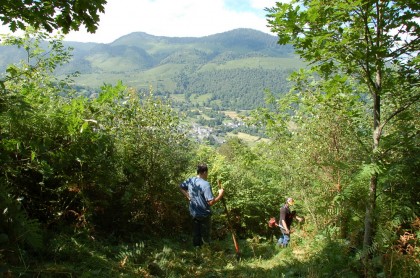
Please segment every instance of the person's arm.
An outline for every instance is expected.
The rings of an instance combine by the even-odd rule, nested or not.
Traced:
[[[290,232],[288,228],[284,219],[281,220],[283,229],[284,229],[286,234],[289,234]]]
[[[183,195],[189,200],[190,200],[190,197],[188,191],[180,186],[179,188]]]
[[[293,211],[292,214],[294,220],[295,218],[298,222],[302,222],[303,221],[303,217],[301,217],[297,215],[296,211]]]
[[[209,201],[208,202],[209,205],[212,206],[216,203],[223,197],[224,193],[224,189],[219,189],[218,192],[218,196],[215,198]]]

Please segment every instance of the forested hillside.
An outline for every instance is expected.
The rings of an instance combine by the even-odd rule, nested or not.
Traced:
[[[75,79],[75,84],[89,95],[96,92],[105,81],[111,84],[121,81],[131,87],[145,91],[152,87],[155,94],[161,94],[170,96],[174,94],[201,95],[211,95],[210,105],[217,105],[221,108],[227,110],[254,109],[264,104],[264,90],[268,89],[277,94],[285,93],[290,87],[287,81],[288,74],[304,65],[294,53],[291,46],[278,46],[276,37],[257,31],[249,29],[238,29],[223,33],[199,38],[182,38],[160,37],[139,32],[124,36],[109,44],[65,42],[65,46],[73,48],[72,57],[68,63],[57,69],[56,74],[61,75],[77,72],[81,74]],[[0,50],[0,69],[5,69],[8,64],[15,63],[25,56],[25,50],[2,46]],[[185,102],[189,103],[188,97]]]
[[[289,90],[283,94],[276,90],[266,92],[266,103],[244,114],[220,109],[241,99],[242,103],[259,102],[247,87],[273,84],[256,78],[266,76],[272,79],[277,69],[286,74],[291,67],[283,67],[279,61],[297,61],[292,56],[270,57],[276,48],[270,36],[244,29],[199,39],[154,37],[143,33],[131,34],[109,45],[82,44],[77,52],[71,50],[60,35],[49,33],[57,28],[67,32],[83,23],[94,31],[103,0],[86,1],[91,14],[86,14],[75,5],[83,2],[32,1],[29,7],[18,1],[4,3],[0,8],[0,18],[12,28],[26,29],[23,37],[1,36],[3,59],[22,57],[20,61],[6,65],[0,80],[0,275],[7,277],[380,277],[420,277],[420,144],[420,100],[418,4],[412,1],[367,2],[335,1],[327,2],[297,0],[267,9],[268,22],[279,42],[293,48],[308,67],[291,73],[289,85],[274,85]],[[219,200],[207,200],[211,206],[211,242],[199,248],[193,247],[192,220],[189,214],[189,195],[183,195],[178,188],[181,182],[195,175],[198,163],[207,163],[209,171],[204,177]],[[242,120],[231,124],[246,124],[264,130],[267,138],[249,144],[239,137],[229,136],[217,144],[191,136],[190,129],[203,129],[186,118],[198,114],[197,122],[211,124],[224,121],[222,113]],[[124,75],[134,81],[139,75],[158,77],[167,69],[171,78],[153,80],[144,87],[134,86],[130,80],[115,81],[109,78],[118,75],[124,62],[134,69],[137,64],[122,59],[121,52],[136,56],[145,70]],[[296,201],[289,203],[291,226],[282,231],[290,236],[290,243],[283,247],[276,244],[282,232],[267,225],[273,216],[279,225],[280,209],[291,196]],[[79,76],[70,74],[76,58],[86,65],[86,72]],[[237,48],[238,55],[221,51],[231,47]],[[57,15],[53,11],[63,5],[67,8]],[[16,18],[15,7],[19,7],[22,16]],[[26,28],[24,23],[45,29]],[[70,24],[62,18],[76,18]],[[243,95],[233,90],[242,87]],[[217,195],[223,186],[224,196]],[[166,92],[171,87],[180,91]],[[184,49],[186,40],[191,49]],[[183,63],[187,58],[194,63]],[[249,55],[249,50],[259,54]]]

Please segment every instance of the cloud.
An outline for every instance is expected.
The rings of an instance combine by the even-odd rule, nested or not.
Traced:
[[[177,37],[199,37],[223,32],[237,28],[251,28],[269,33],[264,11],[264,7],[269,6],[274,6],[275,1],[269,0],[252,1],[226,0],[135,0],[109,0],[104,13],[101,17],[101,22],[95,35],[87,35],[85,31],[74,32],[67,36],[66,40],[89,41],[103,42],[108,43],[126,34],[133,32],[145,32],[153,35]],[[247,3],[246,7],[244,4],[236,5],[238,3]]]
[[[159,36],[182,37],[199,37],[223,32],[238,28],[250,28],[269,33],[264,10],[265,7],[273,7],[276,1],[270,0],[155,0],[109,0],[105,7],[105,13],[101,15],[98,29],[95,34],[88,34],[83,26],[76,32],[72,32],[66,36],[66,40],[70,40],[84,42],[98,42],[109,43],[124,35],[134,32],[145,32],[150,34]],[[0,31],[6,29],[0,27]]]

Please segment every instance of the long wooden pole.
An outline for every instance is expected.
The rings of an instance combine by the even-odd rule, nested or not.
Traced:
[[[232,237],[235,249],[236,254],[236,258],[239,262],[240,258],[240,252],[238,243],[236,238],[236,234],[232,226],[231,221],[230,215],[224,198],[221,199],[223,200],[221,200],[224,206],[225,212],[227,216],[228,227],[232,235]],[[222,188],[221,182],[219,179],[218,181],[218,185],[221,190]]]

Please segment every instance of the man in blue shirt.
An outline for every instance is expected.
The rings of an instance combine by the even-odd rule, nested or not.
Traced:
[[[180,190],[189,201],[189,210],[193,220],[193,246],[198,247],[205,243],[210,243],[211,221],[211,207],[223,197],[224,192],[223,188],[218,190],[218,196],[214,197],[210,184],[207,180],[208,174],[208,168],[206,164],[199,164],[197,167],[197,176],[189,178],[180,184]]]

